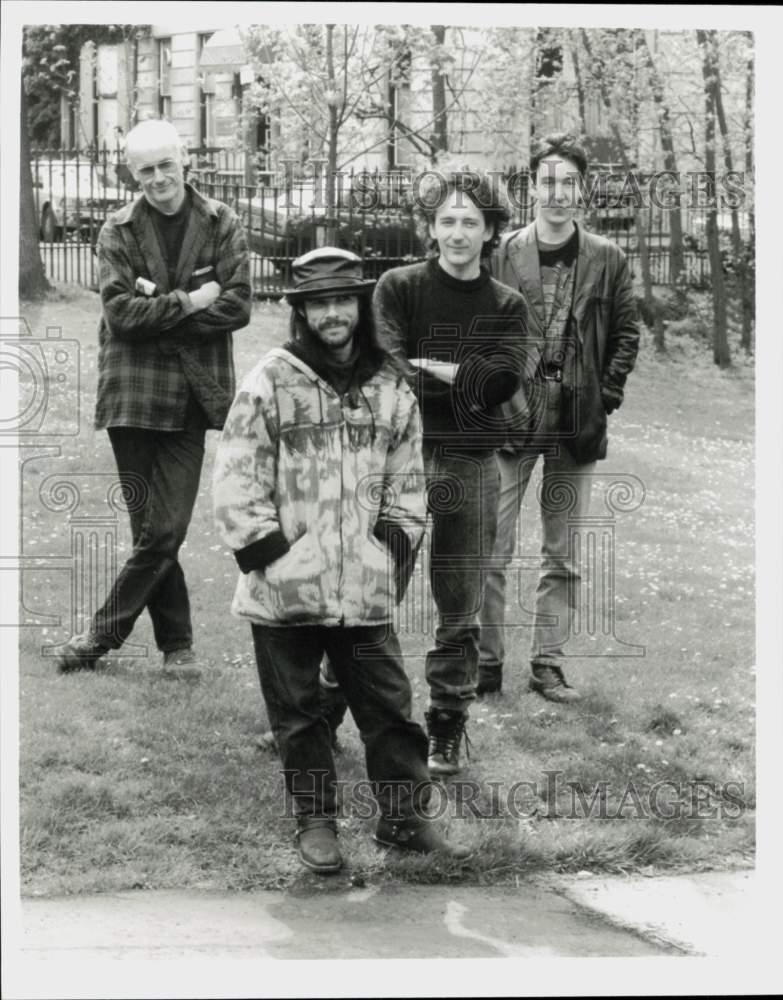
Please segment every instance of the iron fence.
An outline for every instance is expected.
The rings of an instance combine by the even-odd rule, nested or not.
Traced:
[[[227,203],[238,213],[246,230],[250,250],[253,287],[257,297],[279,297],[290,282],[290,264],[297,256],[328,240],[362,256],[368,277],[376,278],[390,268],[423,259],[425,252],[417,236],[412,209],[417,196],[419,176],[403,168],[391,172],[354,170],[337,174],[331,196],[323,169],[303,170],[290,163],[279,173],[269,172],[251,158],[231,151],[203,148],[189,150],[188,179],[201,193]],[[98,274],[95,246],[100,229],[109,214],[138,196],[138,188],[124,162],[121,148],[104,147],[96,151],[36,150],[31,163],[44,266],[51,279],[97,288]],[[587,228],[611,238],[624,250],[633,273],[639,274],[639,239],[632,206],[627,198],[605,196],[594,200],[581,219]],[[672,249],[669,211],[649,205],[641,210],[653,282],[660,285],[672,284]],[[706,208],[695,208],[682,208],[683,260],[687,282],[703,286],[709,283],[710,271],[706,245]],[[533,216],[526,171],[508,168],[495,174],[509,197],[513,227],[525,226]],[[747,213],[740,214],[742,237],[749,239]],[[720,213],[718,223],[725,233],[731,225],[727,213]]]

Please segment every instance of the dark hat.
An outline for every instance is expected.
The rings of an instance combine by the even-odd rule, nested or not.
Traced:
[[[292,264],[293,288],[286,289],[284,293],[288,301],[292,303],[315,298],[320,298],[338,294],[352,294],[359,295],[369,293],[377,282],[363,279],[362,259],[352,252],[334,247],[321,247],[313,250],[295,259]]]

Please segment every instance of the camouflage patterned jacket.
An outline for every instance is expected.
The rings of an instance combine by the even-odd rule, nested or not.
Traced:
[[[364,383],[355,409],[304,362],[286,349],[274,349],[266,355],[244,381],[229,412],[217,453],[213,486],[216,524],[242,570],[232,605],[232,614],[262,624],[372,625],[389,621],[410,577],[426,519],[419,410],[412,392],[387,364]]]

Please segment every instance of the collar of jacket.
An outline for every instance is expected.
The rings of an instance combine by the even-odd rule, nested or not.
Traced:
[[[517,284],[527,303],[529,310],[529,320],[535,328],[534,332],[543,333],[544,305],[535,221],[504,238],[505,254],[517,280]],[[579,248],[574,283],[573,312],[578,317],[582,315],[603,266],[603,256],[600,252],[602,241],[575,222],[578,233]]]
[[[190,185],[186,183],[185,187],[191,198],[191,212],[176,265],[173,288],[186,290],[200,253],[208,237],[210,227],[206,221],[218,217],[218,203],[201,195]],[[143,208],[145,199],[143,194],[134,201],[114,215],[114,224],[122,226],[129,225],[146,261],[150,277],[160,292],[166,294],[172,290],[169,280],[167,263],[164,259],[152,222]],[[211,261],[216,268],[220,262]]]
[[[135,221],[141,211],[145,201],[145,197],[143,193],[115,213],[114,218],[115,225],[125,225]],[[217,202],[200,194],[193,186],[186,182],[185,189],[191,194],[191,205],[193,209],[214,217],[218,215]]]

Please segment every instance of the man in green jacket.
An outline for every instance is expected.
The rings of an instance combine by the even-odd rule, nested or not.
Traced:
[[[605,458],[607,450],[607,416],[622,404],[625,380],[633,368],[638,350],[639,332],[630,274],[623,252],[609,240],[587,232],[573,220],[579,203],[580,183],[587,171],[587,154],[572,135],[559,133],[542,138],[531,156],[530,175],[538,210],[533,224],[504,236],[492,259],[492,275],[523,294],[527,305],[530,376],[508,408],[508,441],[497,453],[501,480],[494,564],[488,573],[481,619],[479,694],[501,691],[504,655],[505,567],[514,555],[520,507],[536,460],[543,457],[543,481],[541,490],[542,568],[537,589],[531,647],[531,688],[551,702],[574,702],[581,696],[564,678],[564,651],[580,581],[574,536],[589,507],[591,480],[596,461]]]

